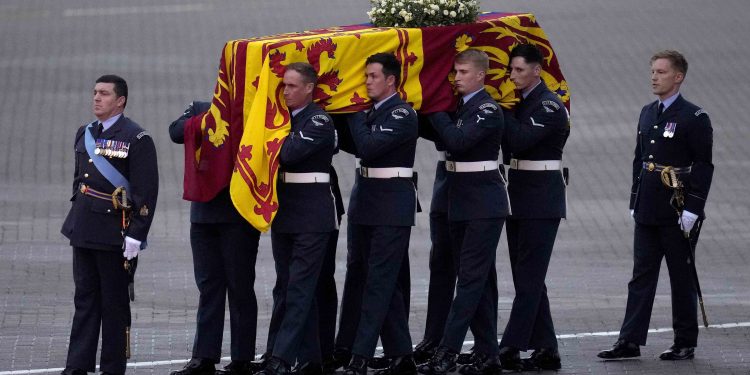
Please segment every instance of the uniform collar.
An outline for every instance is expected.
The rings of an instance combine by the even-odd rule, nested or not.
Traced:
[[[523,91],[522,94],[523,99],[525,99],[538,87],[542,84],[542,80],[540,79],[538,83],[532,87],[527,90]]]
[[[463,103],[464,105],[470,101],[468,100],[470,100],[480,92],[485,89],[484,88],[484,87],[481,88],[473,92],[468,94],[463,97]]]
[[[398,92],[394,92],[393,94],[382,100],[378,102],[373,105],[373,109],[374,111],[379,109],[384,103],[396,95],[397,95]]]
[[[114,125],[123,115],[123,113],[120,113],[107,119],[101,122],[103,126],[103,131],[106,131]]]
[[[306,109],[310,104],[309,102],[308,104],[303,107],[296,109],[291,112],[291,116],[294,117],[295,117],[300,113]]]
[[[664,108],[664,112],[668,108],[677,100],[680,95],[679,91],[672,96],[668,98],[663,101],[659,101],[660,104],[663,104]]]

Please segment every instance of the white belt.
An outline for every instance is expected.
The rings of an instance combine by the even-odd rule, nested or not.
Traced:
[[[498,162],[495,160],[490,160],[488,161],[460,162],[452,161],[446,161],[446,170],[450,172],[480,172],[485,171],[498,170]]]
[[[286,183],[330,183],[330,176],[328,173],[316,172],[303,173],[281,172],[281,180]]]
[[[413,169],[404,167],[389,167],[379,168],[363,167],[359,167],[358,170],[362,177],[371,178],[379,178],[383,179],[388,178],[395,178],[400,177],[411,178],[413,175]]]
[[[531,171],[536,171],[561,170],[562,162],[561,160],[525,160],[511,159],[510,162],[509,168],[513,169]]]
[[[438,151],[438,161],[445,161],[446,159],[446,152],[444,151]]]

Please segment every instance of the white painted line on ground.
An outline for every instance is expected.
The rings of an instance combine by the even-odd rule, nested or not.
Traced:
[[[602,337],[615,336],[619,335],[619,331],[605,331],[603,332],[593,332],[583,333],[565,334],[557,335],[557,338],[562,340],[575,338],[598,337]],[[180,364],[186,363],[189,359],[180,359],[178,360],[170,360],[128,363],[127,368],[150,367],[163,365]],[[48,373],[60,372],[64,370],[63,368],[49,368],[45,369],[18,370],[10,371],[0,371],[0,375],[22,375]],[[728,329],[735,328],[750,327],[750,322],[739,322],[735,323],[714,324],[709,326],[710,329]],[[648,330],[649,333],[656,333],[671,332],[673,328],[657,328]],[[474,344],[474,340],[468,340],[464,342],[464,346],[470,346]],[[230,360],[230,357],[222,357],[221,360],[225,361]],[[379,347],[375,350],[382,352],[382,347]],[[261,356],[256,356],[257,360]],[[705,328],[701,326],[698,328]]]
[[[142,14],[165,13],[175,13],[186,12],[203,11],[209,9],[208,4],[182,4],[180,5],[139,6],[118,7],[84,8],[65,9],[63,12],[63,17],[90,16],[102,16],[123,15]]]

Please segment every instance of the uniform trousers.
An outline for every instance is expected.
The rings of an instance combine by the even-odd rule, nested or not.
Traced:
[[[501,347],[512,347],[523,351],[531,349],[554,349],[558,347],[551,315],[545,280],[553,248],[560,221],[559,217],[551,219],[508,219],[506,223],[509,255],[514,284],[515,295],[509,319],[500,344]]]
[[[475,337],[475,351],[492,357],[498,353],[497,334],[497,283],[495,267],[496,251],[504,221],[503,217],[462,221],[453,221],[449,222],[454,264],[457,270],[456,295],[452,303],[446,324],[441,345],[456,353],[461,351],[466,334],[470,327]]]
[[[360,317],[351,353],[367,358],[373,357],[379,336],[382,340],[385,357],[393,357],[412,354],[412,345],[408,325],[408,312],[406,302],[410,293],[409,286],[403,284],[401,267],[408,267],[408,250],[411,226],[377,226],[350,224],[348,229],[351,233],[349,247],[349,255],[354,260],[365,265],[366,275],[362,297]]]
[[[698,332],[697,309],[697,291],[693,276],[692,266],[688,262],[689,257],[688,240],[684,238],[679,225],[654,226],[636,223],[634,239],[634,260],[633,275],[628,284],[628,296],[626,312],[619,338],[640,345],[645,345],[662,259],[665,257],[670,278],[673,326],[675,335],[674,342],[678,347],[696,347]],[[691,239],[693,248],[698,241],[697,234],[692,234]]]
[[[316,294],[314,303],[317,308],[317,314],[319,345],[303,345],[299,347],[297,362],[301,364],[318,361],[322,358],[329,358],[333,353],[336,329],[336,322],[338,307],[338,299],[336,285],[334,277],[335,271],[335,258],[339,231],[335,230],[329,233],[329,238],[326,245],[326,250],[317,284]],[[281,303],[283,298],[281,281],[278,277],[274,289],[274,302],[267,340],[267,356],[272,354],[277,335],[285,313],[285,304]],[[313,331],[306,334],[312,335]]]
[[[275,305],[283,305],[283,317],[273,345],[273,355],[292,365],[297,359],[302,342],[310,362],[321,363],[321,358],[318,329],[318,310],[316,295],[318,281],[330,239],[330,232],[308,233],[282,233],[272,232],[272,245],[277,277],[276,285],[280,286],[280,290],[274,290]]]
[[[231,339],[231,360],[249,361],[254,359],[257,324],[257,302],[254,289],[255,269],[258,248],[259,232],[247,223],[192,223],[190,232],[195,279],[199,292],[199,302],[197,314],[197,327],[193,347],[192,358],[202,358],[218,363],[220,359],[227,296],[229,303]]]
[[[100,330],[102,335],[102,348],[100,356],[100,371],[115,374],[124,374],[126,367],[125,349],[126,345],[126,327],[130,326],[131,319],[128,292],[129,275],[124,268],[124,259],[121,252],[73,247],[73,273],[75,288],[74,300],[75,310],[71,332],[66,367],[79,369],[90,372],[95,372],[95,362]]]
[[[362,306],[362,299],[367,271],[367,264],[365,258],[361,257],[358,250],[353,250],[352,245],[354,240],[352,237],[351,223],[350,228],[347,232],[348,251],[347,256],[347,268],[342,296],[338,331],[335,342],[335,347],[340,350],[350,352],[353,346],[360,318]],[[397,284],[402,290],[401,294],[404,299],[404,306],[406,316],[408,321],[410,305],[410,268],[409,257],[405,256],[403,264],[399,271],[398,280]]]
[[[336,265],[335,262],[339,231],[336,230],[330,233],[326,251],[321,270],[316,293],[316,297],[318,304],[318,328],[320,340],[320,349],[322,358],[330,358],[333,353],[334,347],[338,306],[338,298],[336,286],[336,282],[334,278]],[[307,362],[304,359],[302,363]]]
[[[430,277],[428,291],[428,301],[425,328],[423,341],[436,345],[441,341],[445,325],[454,295],[456,280],[456,275],[451,248],[448,219],[446,213],[430,212],[430,230],[431,244],[429,263]]]

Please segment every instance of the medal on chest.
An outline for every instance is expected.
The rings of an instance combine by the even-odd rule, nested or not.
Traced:
[[[129,142],[103,139],[97,139],[95,142],[95,147],[94,154],[112,158],[125,158],[128,156],[129,148]]]
[[[667,122],[664,129],[663,136],[665,138],[673,138],[676,130],[677,123],[673,122]]]

